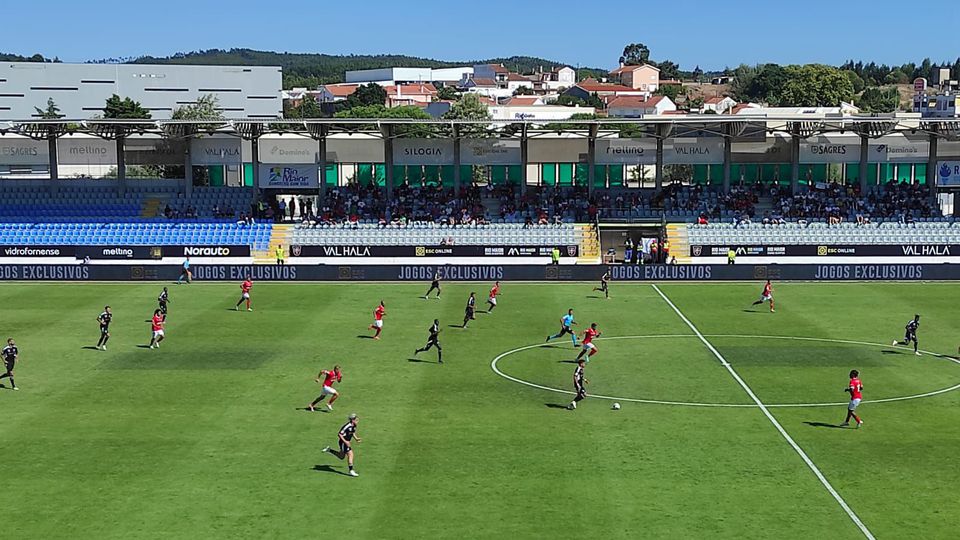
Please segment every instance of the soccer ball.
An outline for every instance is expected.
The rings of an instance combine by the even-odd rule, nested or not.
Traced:
[[[613,410],[620,410],[621,407],[619,403],[615,402],[612,407]]]

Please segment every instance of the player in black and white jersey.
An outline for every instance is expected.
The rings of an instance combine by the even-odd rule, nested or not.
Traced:
[[[918,342],[916,334],[919,327],[920,314],[916,314],[913,320],[908,322],[905,327],[905,333],[903,341],[894,340],[892,343],[893,346],[901,345],[905,346],[910,344],[912,341],[915,354],[918,356],[922,356],[918,349]]]
[[[438,356],[438,363],[443,364],[442,357],[442,348],[438,341],[440,330],[439,319],[435,319],[432,325],[429,329],[429,337],[424,347],[416,349],[414,354],[415,356],[421,352],[427,352],[431,347],[436,347]]]
[[[169,299],[168,288],[164,286],[157,299],[159,308],[164,319],[167,315]]]
[[[611,278],[610,270],[609,269],[602,275],[601,280],[600,287],[596,287],[592,290],[597,291],[604,293],[606,299],[609,299],[609,282]]]
[[[109,326],[112,320],[112,312],[109,305],[104,307],[103,311],[97,318],[100,330],[100,336],[96,348],[103,351],[106,351],[106,344],[110,337]]]
[[[14,376],[14,370],[16,362],[18,359],[19,351],[12,337],[7,340],[7,345],[0,351],[0,355],[2,355],[5,367],[5,373],[0,375],[0,379],[9,378],[13,390],[19,390],[15,383]]]
[[[442,276],[439,268],[435,273],[429,289],[423,297],[424,299],[428,299],[430,294],[436,289],[436,299],[440,299],[441,289],[440,283]]]
[[[475,319],[475,307],[476,303],[475,292],[471,292],[466,305],[465,310],[465,314],[463,323],[462,328],[466,328],[469,321]]]
[[[584,399],[586,395],[585,385],[589,383],[584,374],[585,360],[582,358],[577,360],[577,367],[575,370],[573,378],[574,387],[576,395],[567,408],[570,410],[575,410],[578,402]]]
[[[332,454],[342,461],[346,457],[348,461],[349,475],[355,477],[360,476],[354,469],[354,454],[352,448],[352,441],[361,442],[363,441],[356,435],[356,431],[358,422],[358,416],[354,413],[349,415],[347,423],[342,426],[338,433],[339,451],[332,449],[328,446],[323,449],[323,452]]]

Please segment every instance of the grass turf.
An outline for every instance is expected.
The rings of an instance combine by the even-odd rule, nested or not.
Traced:
[[[158,284],[3,284],[0,288],[0,332],[19,341],[18,392],[0,389],[4,535],[13,538],[291,538],[343,531],[360,538],[567,537],[862,537],[861,533],[758,408],[698,408],[622,402],[623,410],[612,412],[609,401],[588,398],[575,413],[561,409],[571,396],[518,384],[494,375],[489,362],[501,352],[541,343],[568,307],[574,307],[581,328],[596,320],[605,337],[675,335],[669,338],[603,339],[587,371],[590,392],[635,399],[750,405],[748,396],[649,284],[614,284],[611,301],[595,297],[591,284],[504,284],[499,308],[459,330],[464,302],[471,289],[482,299],[490,284],[445,284],[442,300],[422,300],[422,285],[256,284],[253,313],[230,311],[240,293],[236,284],[199,284],[172,287],[167,339],[160,350],[145,350]],[[960,509],[952,490],[960,478],[951,454],[960,442],[959,392],[922,399],[873,404],[868,400],[922,393],[960,383],[960,364],[887,346],[916,311],[922,314],[921,348],[942,353],[956,352],[955,287],[947,284],[777,284],[777,314],[745,309],[760,291],[756,284],[662,285],[662,290],[716,347],[765,403],[845,402],[846,374],[858,367],[864,380],[863,430],[838,429],[845,406],[770,409],[874,534],[880,537],[952,537]],[[505,373],[540,385],[569,390],[575,352],[567,338],[505,356],[497,365]],[[360,415],[356,479],[345,476],[345,463],[322,453],[350,411]],[[342,396],[331,413],[301,411],[319,392],[313,376],[336,363],[343,365]],[[434,350],[413,357],[434,317],[441,319],[445,366],[436,365]],[[90,350],[97,338],[96,316],[107,302],[116,312],[108,352]],[[382,298],[388,310],[382,341],[366,339],[373,309]],[[878,345],[773,339],[770,335],[862,341]]]

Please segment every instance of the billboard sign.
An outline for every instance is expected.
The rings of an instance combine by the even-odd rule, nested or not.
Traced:
[[[393,141],[393,156],[395,165],[454,165],[454,144],[452,139],[436,139],[410,138],[408,139],[397,139]]]
[[[319,170],[317,164],[261,164],[259,171],[259,188],[287,188],[300,189],[319,188]]]
[[[460,162],[464,165],[518,165],[522,163],[521,145],[519,140],[492,138],[475,139],[465,138],[460,141]]]
[[[656,141],[652,139],[597,139],[596,146],[595,163],[601,165],[615,165],[619,164],[634,165],[656,165]]]

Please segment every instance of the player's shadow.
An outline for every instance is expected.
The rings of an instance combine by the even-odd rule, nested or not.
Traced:
[[[94,346],[86,346],[81,348],[84,350],[99,350],[98,347]]]
[[[450,328],[465,328],[461,325],[451,324],[447,326]]]
[[[825,428],[842,429],[846,429],[845,427],[837,424],[833,424],[821,422],[803,422],[812,427]]]
[[[407,359],[408,362],[415,363],[438,363],[430,360],[419,359],[421,358],[414,358],[412,357]]]
[[[565,363],[572,364],[576,364],[579,362],[576,360],[558,360],[557,363]]]
[[[746,313],[759,314],[763,313],[764,312],[753,309],[743,309],[742,312]]]
[[[144,349],[148,349],[151,347],[148,345],[141,344],[136,346],[138,347],[136,348]]]
[[[591,299],[597,299],[604,298],[603,296],[593,295],[587,295],[586,298]]]
[[[298,411],[313,412],[319,412],[326,413],[331,412],[322,406],[319,406],[314,409],[314,411],[310,411],[310,409],[306,407],[300,407],[294,409]]]
[[[372,340],[373,338],[373,336],[367,335],[357,335],[356,338],[361,339],[368,339]]]
[[[906,354],[906,352],[901,350],[887,349],[885,349],[881,351],[881,353],[887,355],[902,355]]]
[[[339,469],[333,467],[329,465],[315,465],[312,469],[313,471],[330,473],[342,475],[349,476],[349,474]]]
[[[567,405],[552,403],[545,403],[546,408],[557,409],[562,409],[566,410],[567,409]]]

